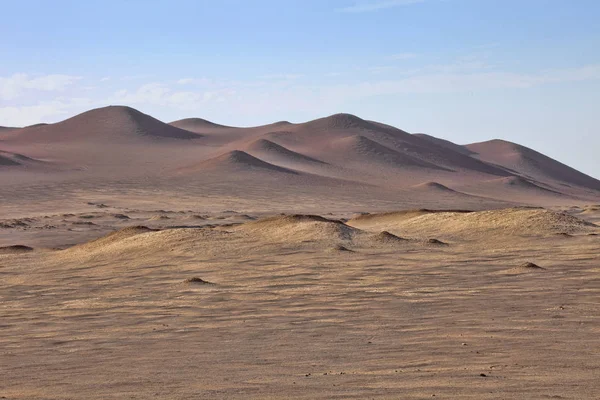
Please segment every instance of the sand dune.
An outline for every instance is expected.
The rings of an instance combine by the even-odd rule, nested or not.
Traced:
[[[202,133],[207,130],[220,129],[226,128],[230,129],[234,127],[222,125],[200,118],[188,118],[184,119],[175,121],[169,123],[169,125],[185,130],[196,133]]]
[[[236,203],[261,204],[268,210],[312,212],[308,209],[299,210],[285,208],[285,204],[306,204],[313,207],[324,202],[361,208],[361,204],[372,206],[375,200],[378,210],[388,210],[392,204],[404,204],[406,209],[415,207],[484,209],[513,205],[560,205],[575,201],[593,202],[600,198],[600,185],[594,186],[597,181],[536,153],[529,163],[500,163],[492,148],[487,154],[476,145],[465,147],[426,135],[414,135],[392,126],[346,114],[338,114],[302,123],[277,122],[272,124],[242,128],[216,124],[200,118],[190,118],[166,124],[128,107],[113,106],[92,110],[55,124],[44,124],[2,133],[2,149],[10,153],[27,155],[34,159],[52,161],[32,168],[0,168],[0,183],[15,188],[0,194],[3,201],[22,208],[21,198],[27,193],[38,191],[40,181],[61,183],[44,189],[46,194],[60,197],[82,185],[91,193],[101,186],[105,192],[122,193],[122,189],[134,187],[136,195],[153,201],[157,195],[143,196],[144,192],[163,191],[175,199],[182,191],[214,208],[220,199],[235,207]],[[2,152],[0,162],[4,166],[32,162]],[[419,186],[423,182],[441,182],[455,192],[429,185]],[[519,173],[518,165],[530,165]]]
[[[70,248],[69,251],[88,251],[96,249],[101,249],[113,244],[121,241],[126,238],[145,233],[157,231],[154,229],[152,229],[145,226],[132,226],[130,227],[124,228],[114,232],[90,242]]]
[[[360,129],[367,129],[371,126],[369,122],[351,114],[339,113],[326,117],[307,122],[303,124],[305,128],[315,130],[344,130],[357,128]]]
[[[44,164],[42,161],[31,158],[21,154],[9,152],[4,151],[0,150],[0,167],[5,166],[20,166],[24,165],[29,166],[33,166],[37,165]]]
[[[12,245],[10,246],[4,246],[0,247],[0,255],[5,254],[16,254],[27,253],[33,251],[34,249],[28,246],[22,245]]]
[[[562,194],[554,190],[546,188],[534,183],[527,179],[520,176],[508,176],[510,177],[501,178],[487,181],[483,184],[490,187],[496,186],[501,190],[516,190],[535,191],[539,195],[557,195],[562,196]]]
[[[455,152],[469,156],[475,153],[466,147],[461,145],[456,144],[450,141],[425,134],[417,133],[413,135],[415,136],[428,141],[437,145],[437,146],[444,147]]]
[[[259,235],[267,238],[272,241],[289,241],[298,242],[310,240],[350,240],[359,232],[354,228],[350,227],[339,221],[329,220],[320,216],[306,215],[286,215],[267,218],[244,224],[239,227],[240,230],[255,235]]]
[[[254,172],[266,171],[290,174],[297,174],[297,172],[290,169],[271,164],[255,157],[243,151],[238,150],[234,150],[191,166],[181,168],[179,171],[185,173],[200,171],[215,171],[219,172],[236,171]]]
[[[550,182],[560,182],[579,186],[596,190],[600,190],[600,181],[546,156],[532,149],[517,144],[502,140],[492,140],[490,141],[470,144],[465,147],[477,154],[475,156],[482,160],[503,166],[524,176],[530,178]]]
[[[424,210],[412,212],[363,216],[347,221],[348,225],[362,229],[375,229],[386,230],[416,236],[433,233],[445,237],[471,238],[482,233],[512,237],[516,235],[554,235],[560,233],[584,233],[595,231],[598,227],[590,223],[570,215],[539,208],[516,208],[475,212],[431,212]]]
[[[306,163],[327,164],[324,162],[319,160],[290,150],[278,144],[266,139],[259,139],[246,146],[246,151],[253,153],[260,154],[265,160],[275,160],[275,162],[288,163],[292,164],[299,163]]]
[[[516,267],[508,269],[501,272],[508,274],[521,274],[541,272],[545,270],[545,268],[539,266],[534,263],[530,262],[526,262]]]
[[[143,138],[152,139],[198,139],[200,135],[171,126],[129,107],[119,106],[110,106],[92,110],[55,124],[40,125],[21,129],[16,131],[5,140],[10,142],[23,143],[33,143],[40,142],[45,143],[76,142],[98,142],[105,143],[112,140],[117,144],[124,141],[139,140]]]
[[[413,167],[435,169],[441,170],[442,168],[430,163],[421,160],[406,154],[401,153],[365,137],[366,136],[356,135],[334,141],[331,145],[331,153],[340,158],[345,158],[350,162],[361,161],[359,162],[384,164],[391,167],[400,168],[409,168]]]
[[[458,192],[452,189],[448,188],[448,187],[437,182],[423,182],[425,183],[418,184],[412,187],[416,188],[414,189],[423,190],[428,190],[426,191],[433,190],[438,191],[446,193],[458,193]]]

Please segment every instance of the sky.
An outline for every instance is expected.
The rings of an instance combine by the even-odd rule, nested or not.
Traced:
[[[301,122],[341,112],[389,124],[412,133],[425,133],[461,144],[500,138],[526,145],[600,179],[600,0],[112,0],[94,1],[0,0],[0,126],[22,126],[43,122],[57,122],[87,110],[108,105],[128,105],[166,122],[194,116],[229,125],[250,126],[283,120]]]

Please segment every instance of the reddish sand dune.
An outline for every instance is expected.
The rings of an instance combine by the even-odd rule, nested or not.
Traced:
[[[43,162],[17,153],[9,152],[4,151],[0,150],[0,167],[5,166],[17,166],[26,165],[30,166],[43,164]]]
[[[265,159],[272,160],[277,163],[289,163],[293,164],[300,163],[327,164],[322,161],[290,150],[278,144],[266,139],[259,139],[249,144],[245,149],[249,152],[260,155]]]
[[[169,125],[192,132],[198,133],[202,133],[206,130],[221,129],[232,129],[233,127],[217,124],[207,120],[200,118],[189,118],[175,121],[169,123]]]
[[[315,143],[323,143],[326,139],[330,141],[337,138],[358,135],[363,136],[413,158],[423,161],[426,165],[434,165],[439,169],[463,170],[499,176],[506,176],[507,172],[502,169],[473,158],[463,152],[458,152],[445,145],[411,134],[392,126],[373,121],[364,120],[349,114],[336,114],[328,117],[308,122],[304,124],[299,124],[300,129],[306,129],[313,135],[305,135]]]
[[[360,135],[356,135],[334,141],[330,146],[331,150],[330,154],[335,157],[348,160],[348,162],[358,162],[384,164],[391,167],[406,168],[414,167],[436,169],[441,170],[442,168],[430,163],[421,160],[410,155],[401,153],[372,140]]]
[[[519,176],[508,177],[482,181],[460,187],[460,191],[492,198],[509,198],[520,203],[534,205],[554,205],[567,204],[573,202],[576,197],[570,193],[563,193],[540,185],[544,185]]]
[[[440,147],[443,147],[458,153],[466,155],[470,155],[474,154],[473,152],[464,146],[456,144],[450,141],[443,139],[437,138],[426,134],[418,133],[413,135],[415,136],[428,141]]]
[[[423,198],[434,198],[444,204],[452,205],[454,207],[471,207],[478,202],[486,201],[487,199],[477,195],[469,194],[450,188],[440,183],[431,181],[415,185],[410,188],[416,194]]]
[[[214,194],[233,201],[246,195],[261,196],[269,202],[281,202],[276,196],[301,197],[304,203],[318,191],[310,185],[332,185],[337,188],[327,192],[327,202],[346,201],[357,206],[379,200],[382,207],[402,203],[412,207],[425,204],[429,207],[459,207],[463,203],[472,208],[496,207],[499,203],[556,204],[572,200],[595,202],[600,196],[600,182],[538,153],[520,146],[499,141],[463,146],[422,134],[411,134],[392,126],[346,114],[338,114],[302,123],[279,122],[262,126],[241,128],[217,124],[200,118],[190,118],[166,124],[128,107],[113,106],[92,110],[55,124],[41,124],[19,129],[0,129],[0,141],[3,150],[16,154],[26,154],[42,160],[60,161],[61,172],[70,171],[57,178],[74,188],[84,182],[114,190],[127,190],[133,182],[138,190],[172,190],[176,193],[213,190],[207,185],[214,185]],[[39,168],[22,169],[17,178],[15,169],[4,167],[0,183],[20,184],[23,179],[47,181],[56,169],[49,163],[41,163]],[[28,160],[3,153],[1,165],[24,165]],[[193,188],[185,180],[186,172],[194,175]],[[434,183],[419,184],[419,182],[441,182],[455,190]],[[40,168],[47,172],[44,176],[36,176]],[[171,179],[174,171],[178,171],[179,179]],[[280,195],[268,194],[275,191]]]
[[[212,171],[220,172],[245,171],[261,171],[294,174],[298,173],[292,170],[268,163],[249,154],[243,151],[235,150],[201,162],[196,164],[181,168],[179,172]]]
[[[465,146],[470,150],[476,153],[476,157],[484,161],[500,165],[510,169],[516,173],[542,181],[557,181],[572,185],[576,185],[596,190],[600,190],[600,181],[578,171],[570,167],[529,148],[510,142],[502,140],[493,140],[489,141],[471,144]]]
[[[556,194],[560,194],[555,191],[550,189],[544,188],[536,184],[531,181],[519,176],[511,176],[509,177],[501,178],[493,180],[488,181],[487,183],[499,186],[505,189],[509,188],[522,189],[528,189],[551,193]]]
[[[6,140],[18,143],[28,143],[43,142],[47,143],[66,142],[80,142],[84,141],[105,143],[111,140],[120,142],[125,141],[138,140],[144,137],[158,139],[189,139],[200,138],[197,134],[168,125],[154,118],[129,107],[117,106],[110,106],[85,112],[74,117],[55,124],[40,125],[24,128],[16,131]]]
[[[416,185],[414,185],[413,188],[421,190],[436,190],[441,192],[452,193],[458,193],[458,192],[452,189],[448,188],[448,187],[437,182],[426,182]]]
[[[305,128],[316,130],[329,130],[352,129],[369,129],[371,124],[369,122],[351,114],[339,113],[326,117],[307,122],[303,124]]]

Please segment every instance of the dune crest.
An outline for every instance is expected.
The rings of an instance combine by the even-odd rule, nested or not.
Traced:
[[[4,151],[0,150],[0,167],[5,166],[40,165],[44,163],[43,161],[37,160],[26,156],[22,154]]]
[[[202,133],[206,130],[221,129],[234,128],[229,126],[219,124],[200,118],[188,118],[170,122],[168,125],[185,130],[196,133]]]
[[[180,172],[209,171],[243,171],[254,172],[266,171],[289,174],[298,174],[296,171],[269,163],[251,155],[244,151],[238,150],[234,150],[218,156],[187,167],[181,168]]]
[[[474,156],[481,160],[503,166],[526,177],[550,182],[555,181],[568,183],[595,190],[600,190],[600,181],[527,147],[503,140],[497,139],[493,140],[466,145],[467,148],[475,153]]]
[[[112,140],[118,142],[145,139],[199,139],[200,135],[171,126],[132,108],[123,106],[109,106],[88,111],[58,123],[39,125],[20,129],[13,134],[12,139],[17,142],[44,142],[48,143],[65,142],[98,142],[105,143]]]
[[[297,162],[306,163],[326,164],[325,162],[288,149],[287,148],[267,139],[258,139],[248,145],[245,149],[247,151],[260,153],[272,158],[293,163]]]
[[[360,232],[357,229],[349,226],[340,221],[327,219],[319,216],[294,214],[266,218],[241,225],[239,229],[245,232],[260,235],[274,241],[292,241],[297,242],[314,240],[337,241],[346,241],[350,240]]]

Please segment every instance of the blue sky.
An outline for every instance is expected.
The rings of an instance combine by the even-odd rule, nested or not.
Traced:
[[[600,177],[600,1],[588,0],[296,0],[88,1],[0,0],[0,125],[15,126],[58,121],[91,108],[114,104],[126,104],[166,121],[195,116],[226,124],[245,126],[284,120],[299,122],[339,112],[347,112],[397,126],[410,132],[423,132],[464,144],[498,137],[532,147],[596,177]]]

